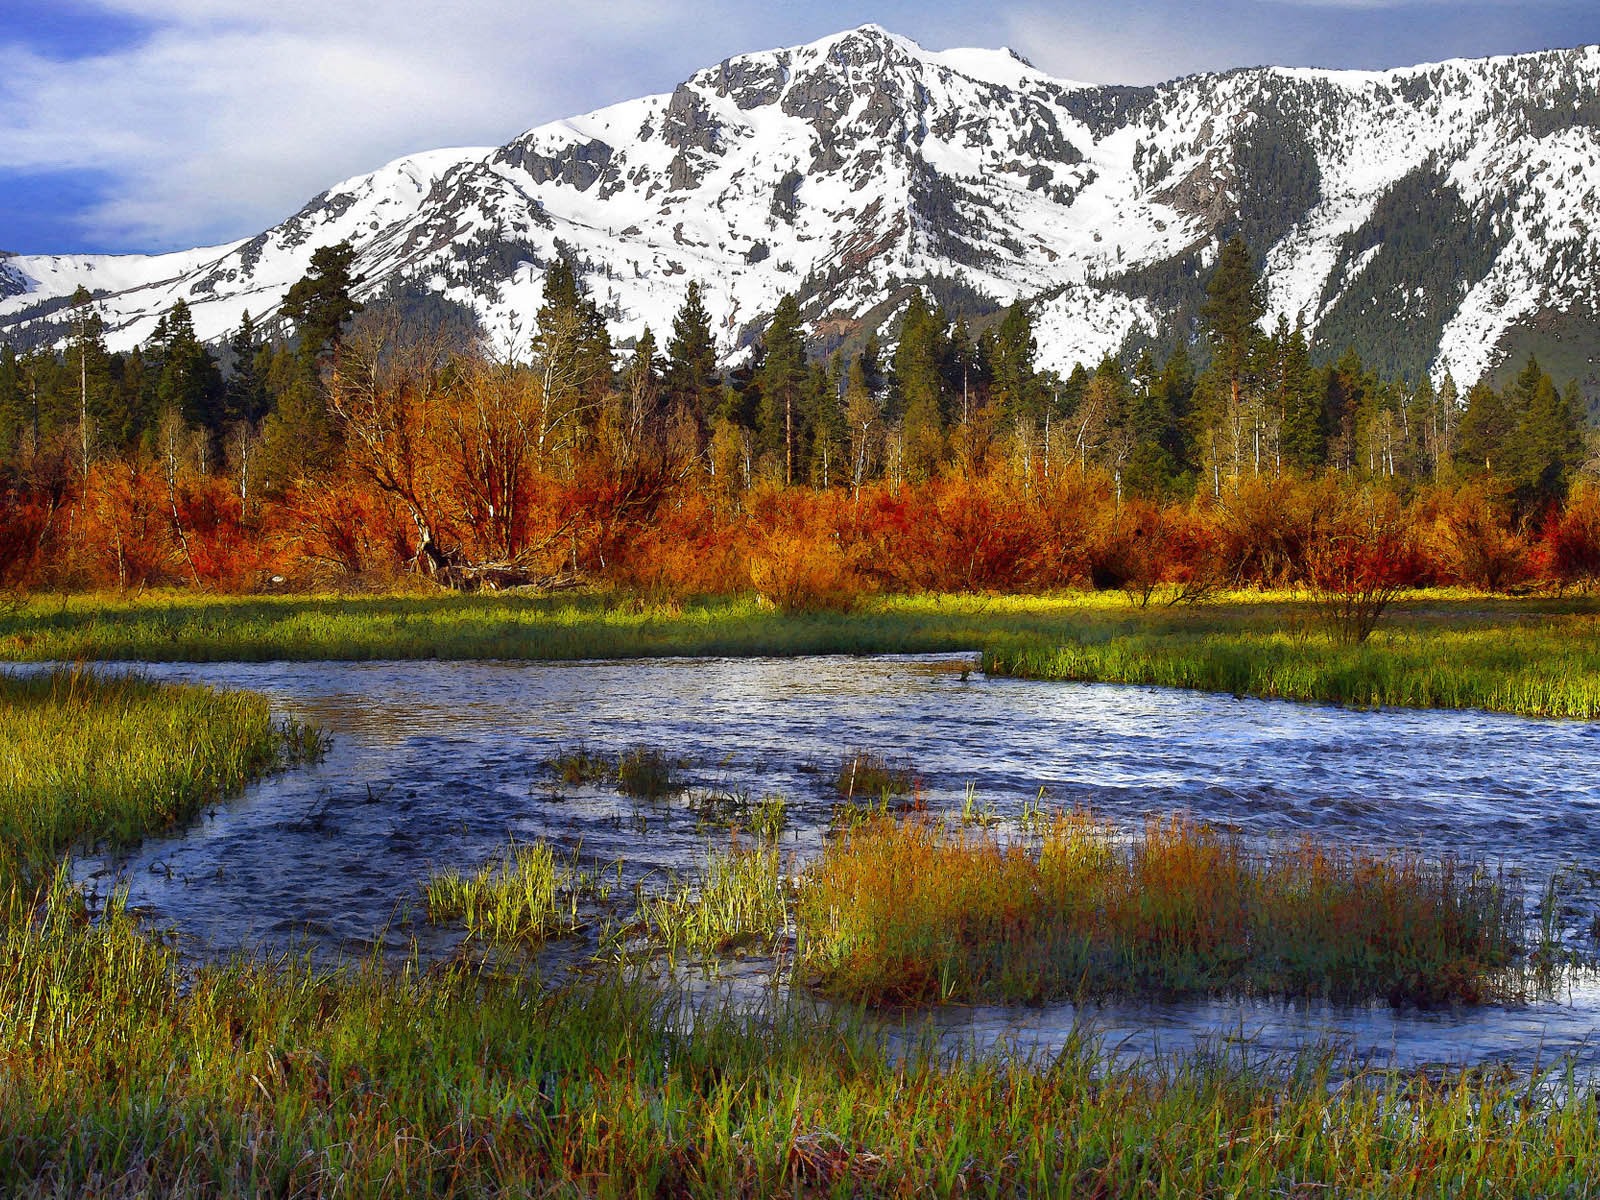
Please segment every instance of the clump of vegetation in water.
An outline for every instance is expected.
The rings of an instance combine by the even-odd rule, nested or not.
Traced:
[[[783,875],[777,849],[767,844],[711,854],[692,887],[680,882],[664,895],[644,897],[639,916],[650,930],[652,943],[670,955],[723,953],[753,945],[770,945],[785,928],[788,915],[788,886]]]
[[[908,764],[892,763],[881,755],[864,751],[858,751],[843,757],[834,775],[834,790],[842,798],[849,801],[857,798],[886,799],[912,795],[917,785],[916,775]]]
[[[807,969],[825,993],[874,1004],[946,1001],[1026,1001],[1102,992],[1163,996],[1226,992],[1431,1004],[1501,999],[1521,986],[1511,966],[1526,924],[1514,892],[1477,869],[1405,855],[1377,857],[1307,841],[1254,856],[1238,838],[1182,817],[1152,821],[1130,842],[1109,824],[1075,812],[1060,817],[1036,845],[960,831],[927,820],[876,820],[831,843],[799,884],[797,921]]]
[[[788,818],[788,802],[784,796],[777,794],[768,794],[755,804],[749,813],[748,826],[751,833],[759,839],[774,841],[779,839],[787,826]]]
[[[622,793],[634,798],[654,800],[683,791],[683,785],[678,775],[679,762],[663,751],[649,746],[637,746],[624,751],[619,757],[616,768],[617,786]]]
[[[684,786],[678,774],[681,762],[663,751],[649,746],[635,746],[612,758],[581,743],[576,747],[561,750],[548,761],[548,765],[563,782],[572,785],[612,783],[624,794],[634,798],[654,800],[683,791]]]
[[[513,846],[500,861],[491,862],[469,875],[451,868],[433,873],[423,887],[428,917],[436,923],[459,922],[472,937],[498,942],[537,942],[576,933],[582,926],[579,913],[580,901],[588,895],[603,901],[609,894],[596,872],[583,869],[575,856],[566,861],[559,860],[549,843]]]
[[[574,747],[560,750],[549,760],[549,766],[563,783],[574,786],[609,780],[613,772],[613,763],[609,758],[581,743]]]
[[[760,840],[775,841],[780,837],[787,824],[788,801],[782,796],[772,793],[754,801],[748,792],[722,789],[711,789],[691,795],[688,806],[701,829],[718,828],[736,832],[744,830]]]

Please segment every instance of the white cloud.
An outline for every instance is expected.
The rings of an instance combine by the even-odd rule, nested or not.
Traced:
[[[589,5],[501,0],[449,5],[428,0],[102,0],[101,9],[133,14],[155,25],[149,37],[109,53],[67,61],[47,58],[16,44],[0,46],[0,163],[18,170],[100,170],[112,177],[115,195],[83,218],[86,240],[150,249],[247,235],[281,219],[323,188],[406,153],[450,145],[499,143],[529,126],[637,94],[641,77],[664,89],[675,82],[699,41],[737,50],[745,22],[735,10],[707,23],[705,6],[689,0],[599,0]]]
[[[1216,66],[1239,65],[1238,56],[1245,48],[1236,45],[1212,59],[1204,32],[1188,24],[1168,24],[1159,29],[1136,9],[1113,13],[1100,8],[1090,14],[1073,8],[1023,7],[1004,12],[1001,19],[1008,43],[1042,69],[1060,77],[1090,83],[1141,84],[1161,82]]]

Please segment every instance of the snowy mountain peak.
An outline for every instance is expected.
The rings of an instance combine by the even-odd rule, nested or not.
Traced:
[[[1219,239],[1242,231],[1265,264],[1271,320],[1304,320],[1332,353],[1354,343],[1374,364],[1407,372],[1452,370],[1463,382],[1554,329],[1571,342],[1599,306],[1600,47],[1363,73],[1268,67],[1193,77],[1151,88],[1086,85],[1052,78],[1009,50],[931,50],[871,23],[802,46],[738,55],[692,75],[673,90],[531,129],[502,146],[414,154],[331,187],[279,226],[233,245],[154,257],[20,256],[0,261],[0,336],[24,342],[59,337],[65,298],[81,283],[97,293],[117,346],[139,342],[177,298],[188,301],[202,337],[224,336],[245,311],[269,316],[319,245],[350,239],[367,289],[402,281],[471,306],[493,338],[527,337],[550,262],[572,261],[620,339],[668,327],[690,281],[701,281],[730,359],[751,343],[783,293],[796,292],[820,344],[830,346],[883,324],[916,286],[977,318],[1019,298],[1034,303],[1043,363],[1060,366],[1188,332]]]

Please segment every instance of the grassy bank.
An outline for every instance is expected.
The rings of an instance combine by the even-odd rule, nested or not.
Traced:
[[[1079,629],[1066,639],[991,643],[984,652],[983,667],[989,673],[1035,679],[1131,683],[1303,701],[1331,702],[1356,707],[1473,708],[1531,716],[1593,719],[1600,716],[1600,622],[1589,614],[1450,623],[1439,620],[1398,625],[1361,645],[1344,645],[1319,633],[1273,629],[1163,629],[1135,632]]]
[[[199,661],[436,659],[460,660],[501,658],[557,660],[685,655],[726,656],[973,651],[994,636],[1064,632],[1085,619],[1117,625],[1127,616],[1121,596],[888,598],[869,601],[853,612],[782,613],[745,596],[660,604],[612,593],[243,598],[171,593],[127,600],[98,597],[40,599],[0,616],[0,657],[26,661],[100,659]]]
[[[1368,1074],[1338,1083],[1343,1064],[1311,1055],[1286,1064],[1207,1059],[1118,1071],[1094,1041],[1078,1041],[1050,1060],[947,1060],[930,1052],[897,1059],[850,1022],[786,1008],[752,1016],[702,1012],[692,1033],[675,1032],[663,999],[642,984],[602,981],[551,993],[525,981],[454,970],[394,978],[371,971],[319,977],[296,968],[208,971],[181,990],[163,952],[117,924],[89,933],[47,924],[0,954],[0,991],[9,1001],[0,1024],[0,1191],[8,1195],[226,1195],[901,1196],[1578,1195],[1589,1189],[1600,1141],[1600,1110],[1582,1089],[1554,1102],[1528,1084],[1485,1073],[1444,1078]],[[50,963],[58,990],[46,990],[36,963]]]
[[[1009,597],[878,597],[849,612],[782,613],[741,597],[662,605],[618,594],[244,598],[175,593],[132,599],[89,597],[39,599],[0,614],[0,659],[69,661],[105,659],[164,661],[439,659],[548,659],[948,652],[986,650],[986,670],[1034,678],[1136,683],[1365,706],[1472,707],[1537,716],[1600,717],[1600,603],[1588,598],[1519,600],[1439,592],[1414,594],[1393,608],[1370,643],[1341,646],[1318,628],[1315,605],[1287,594],[1236,594],[1205,606],[1137,608],[1121,593]]]
[[[164,685],[126,676],[102,676],[70,669],[23,678],[0,675],[0,893],[37,884],[71,846],[96,843],[129,844],[150,832],[177,825],[267,770],[319,751],[319,736],[299,726],[274,724],[264,698],[245,693],[219,693],[201,688]]]
[[[1375,1073],[1314,1053],[1284,1063],[1209,1056],[1126,1069],[1089,1038],[1048,1059],[948,1057],[932,1048],[895,1055],[851,1017],[824,1017],[798,1003],[752,1014],[703,1011],[686,1032],[669,999],[649,985],[613,975],[554,990],[524,976],[458,964],[419,971],[394,963],[323,972],[292,961],[189,969],[115,904],[94,923],[58,875],[27,909],[6,912],[0,948],[0,1194],[17,1197],[226,1195],[367,1196],[1002,1195],[1123,1196],[1584,1194],[1600,1157],[1600,1113],[1592,1091],[1489,1073]],[[31,733],[7,746],[9,813],[31,814],[4,827],[7,851],[29,880],[50,876],[54,857],[69,842],[139,837],[291,752],[255,699],[76,676],[16,686],[0,710]],[[74,787],[60,786],[49,748],[73,755],[74,730],[99,722],[99,752],[81,754]],[[519,872],[537,880],[527,913],[544,914],[565,888],[554,860]],[[734,903],[718,921],[768,921]],[[163,713],[182,710],[189,725],[163,726]],[[749,890],[730,875],[726,888],[735,899]]]

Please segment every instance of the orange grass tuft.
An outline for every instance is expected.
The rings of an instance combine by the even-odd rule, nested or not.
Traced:
[[[1479,1001],[1503,994],[1516,983],[1509,971],[1523,926],[1521,906],[1498,881],[1475,869],[1407,854],[1379,856],[1310,841],[1253,855],[1237,836],[1179,816],[1151,820],[1133,839],[1083,811],[1062,815],[1037,843],[948,828],[927,820],[874,820],[832,843],[801,884],[797,916],[805,965],[823,992],[872,1004],[1030,1000],[1106,992],[1167,995],[1230,992],[1426,1004]]]

